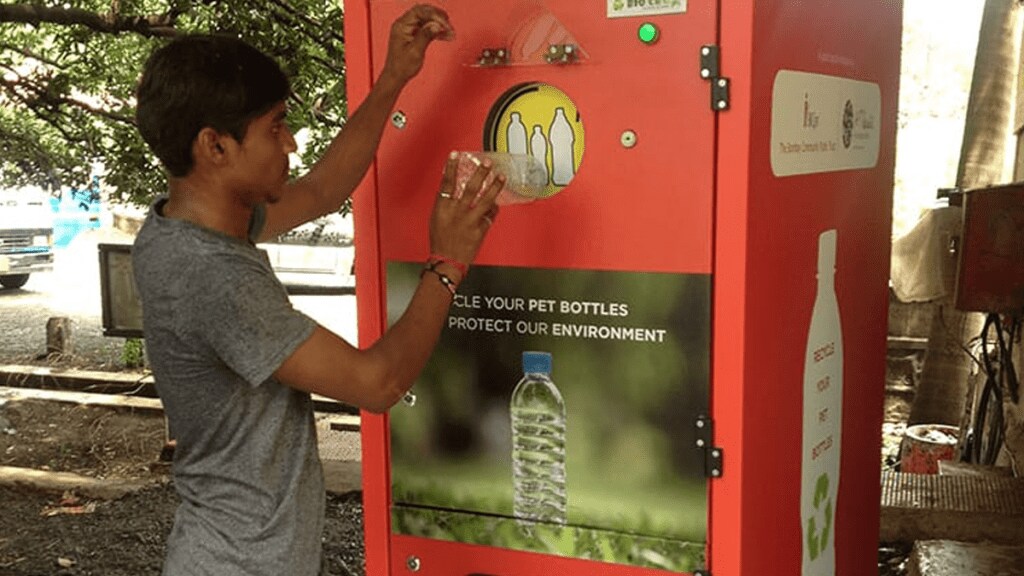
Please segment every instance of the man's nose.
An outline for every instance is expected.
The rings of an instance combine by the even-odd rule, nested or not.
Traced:
[[[297,151],[297,144],[293,134],[289,128],[284,131],[284,148],[286,153],[289,154]]]

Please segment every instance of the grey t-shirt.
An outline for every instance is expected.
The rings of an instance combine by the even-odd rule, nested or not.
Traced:
[[[165,199],[155,202],[133,245],[133,266],[136,284],[143,304],[143,321],[147,353],[173,438],[177,440],[173,470],[175,485],[181,499],[167,547],[164,575],[315,575],[319,572],[325,496],[310,395],[281,384],[271,376],[287,357],[314,332],[315,322],[292,307],[264,252],[247,242],[179,220],[162,217],[160,211]],[[262,224],[262,212],[252,219],[256,229]]]

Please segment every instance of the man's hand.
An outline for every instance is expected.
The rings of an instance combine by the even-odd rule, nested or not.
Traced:
[[[393,23],[390,34],[387,58],[381,77],[390,77],[402,85],[418,74],[422,67],[428,45],[435,40],[454,40],[454,32],[446,12],[434,6],[418,4],[406,12]]]
[[[440,191],[436,199],[430,223],[430,253],[447,257],[467,265],[472,263],[498,212],[496,197],[505,184],[505,175],[492,175],[491,161],[486,158],[469,179],[463,194],[456,194],[455,187],[458,158],[452,153],[445,166]]]

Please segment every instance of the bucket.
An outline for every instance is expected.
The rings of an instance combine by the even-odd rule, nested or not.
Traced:
[[[956,426],[932,424],[923,424],[908,427],[905,432],[901,448],[900,471],[904,473],[921,474],[937,474],[939,460],[950,460],[955,459],[959,430]]]

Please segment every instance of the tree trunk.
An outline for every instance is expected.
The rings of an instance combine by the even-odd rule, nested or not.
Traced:
[[[71,319],[66,317],[52,317],[48,319],[46,327],[46,352],[47,356],[54,355],[69,355],[73,353],[74,343],[72,325]]]
[[[1017,4],[1016,0],[986,0],[982,19],[966,120],[962,151],[956,185],[962,189],[971,189],[1005,182],[1005,159],[1006,143],[1012,129],[1018,49]],[[954,306],[954,287],[959,253],[952,251],[945,257],[943,273],[947,294],[936,303],[921,381],[910,413],[909,424],[942,424],[959,425],[965,408],[971,359],[964,349],[968,342],[979,334],[983,324],[982,314],[960,312]]]

